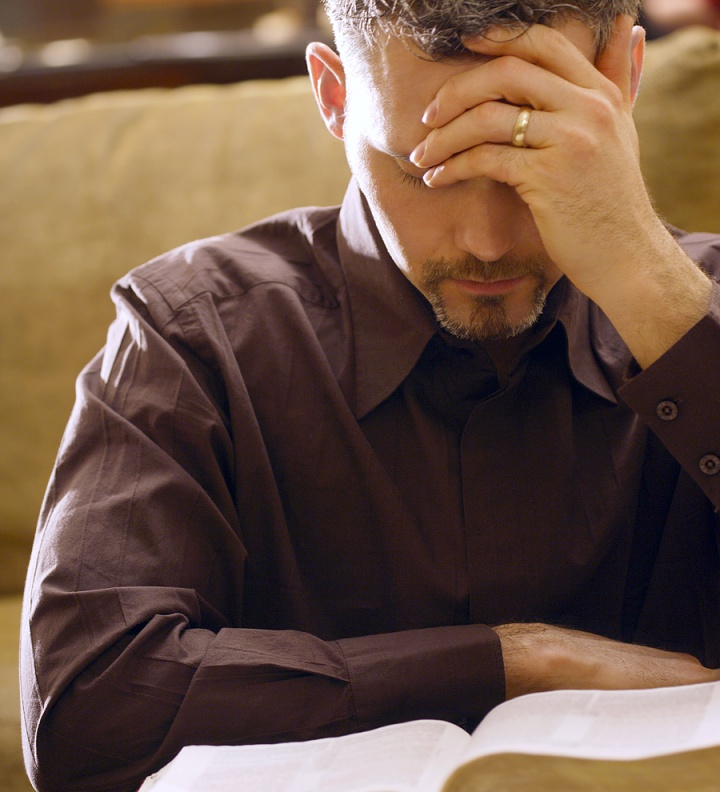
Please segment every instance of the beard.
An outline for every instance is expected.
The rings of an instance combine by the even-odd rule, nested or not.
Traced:
[[[423,263],[421,289],[430,303],[439,324],[452,335],[463,340],[476,341],[509,339],[520,334],[534,325],[543,311],[548,293],[553,285],[548,275],[550,260],[544,255],[527,258],[508,256],[493,262],[488,262],[469,256],[459,260],[429,259]],[[451,315],[442,292],[442,284],[450,280],[508,280],[528,275],[535,283],[527,312],[521,318],[511,319],[508,314],[507,295],[467,295],[471,302],[469,314],[459,317]]]

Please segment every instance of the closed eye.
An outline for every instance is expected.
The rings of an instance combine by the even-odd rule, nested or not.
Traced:
[[[401,168],[398,168],[400,175],[401,180],[406,183],[410,184],[416,187],[427,188],[427,186],[421,177],[415,176]]]

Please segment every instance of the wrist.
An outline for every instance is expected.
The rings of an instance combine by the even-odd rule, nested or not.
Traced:
[[[506,698],[510,699],[525,694],[545,691],[562,687],[560,680],[566,676],[570,660],[561,635],[562,629],[538,623],[524,624],[505,624],[494,628],[500,638],[505,674]]]
[[[615,268],[611,268],[608,277],[584,291],[606,314],[642,368],[646,368],[668,350],[706,314],[710,303],[712,282],[697,264],[683,251],[669,232],[658,220],[659,227],[642,242],[617,253]]]

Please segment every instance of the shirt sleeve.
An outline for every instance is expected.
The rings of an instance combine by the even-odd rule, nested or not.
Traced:
[[[306,632],[244,624],[243,603],[250,585],[245,577],[247,515],[237,506],[236,475],[265,462],[251,459],[224,410],[224,387],[242,388],[242,383],[208,370],[196,349],[173,343],[140,301],[119,298],[119,312],[103,353],[80,375],[76,401],[43,507],[28,578],[21,655],[24,738],[28,768],[38,791],[136,790],[143,778],[167,762],[183,745],[286,741],[336,735],[419,717],[439,717],[471,728],[505,695],[499,639],[490,628],[479,625],[437,627],[327,641]],[[221,334],[206,333],[222,345]]]
[[[620,388],[620,395],[660,439],[687,472],[703,490],[716,508],[720,506],[720,284],[714,282],[708,314],[659,359]]]

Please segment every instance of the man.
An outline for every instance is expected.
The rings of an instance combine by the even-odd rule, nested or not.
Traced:
[[[166,256],[132,273],[114,289],[119,313],[104,351],[81,375],[77,403],[45,502],[28,583],[23,669],[28,767],[39,790],[129,790],[186,744],[283,741],[339,734],[418,717],[440,717],[472,728],[499,700],[531,691],[578,687],[631,688],[720,680],[720,568],[715,507],[720,506],[718,291],[708,274],[720,269],[720,241],[709,236],[673,236],[656,216],[642,182],[630,112],[641,69],[643,36],[633,25],[634,0],[502,3],[495,0],[381,3],[329,1],[338,50],[311,44],[307,60],[319,108],[331,133],[344,140],[354,177],[342,208],[301,210]]]

